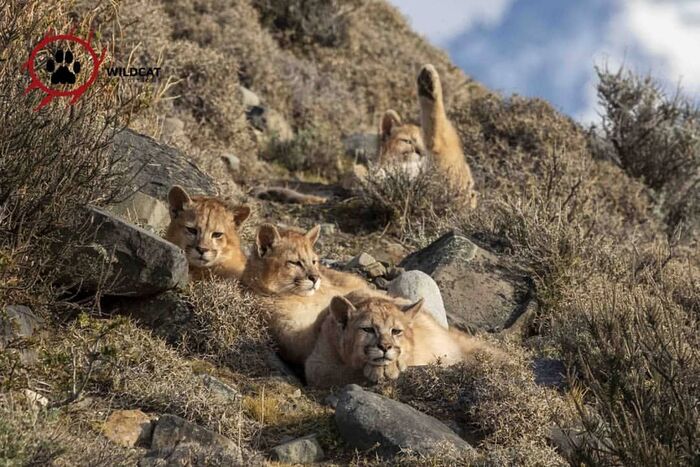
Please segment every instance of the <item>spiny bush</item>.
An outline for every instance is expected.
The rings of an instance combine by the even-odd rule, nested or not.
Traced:
[[[78,102],[68,107],[65,99],[58,99],[38,112],[31,112],[45,95],[36,90],[26,95],[22,65],[30,51],[51,26],[70,30],[66,4],[50,5],[40,2],[19,3],[8,0],[0,3],[0,82],[4,95],[0,101],[0,125],[3,129],[3,143],[0,149],[0,246],[5,266],[0,269],[0,300],[5,289],[4,284],[13,279],[12,291],[25,290],[53,275],[49,271],[60,268],[61,256],[51,246],[61,229],[65,238],[65,227],[71,227],[77,238],[81,231],[76,215],[80,208],[90,204],[100,205],[120,194],[123,176],[130,167],[108,148],[111,138],[128,120],[128,116],[146,104],[139,93],[133,94],[104,78],[99,78]],[[91,23],[96,17],[109,22],[111,9],[98,7],[84,12],[75,34],[87,36]],[[98,42],[94,45],[98,49],[107,44]]]
[[[700,412],[696,397],[700,389],[700,360],[697,305],[700,299],[700,269],[682,260],[683,275],[661,273],[655,277],[649,270],[642,272],[643,280],[627,282],[613,282],[604,277],[596,277],[583,284],[571,301],[569,309],[558,318],[555,333],[567,358],[573,365],[579,380],[586,388],[585,397],[577,405],[581,423],[588,434],[598,441],[597,445],[583,444],[576,452],[579,461],[589,463],[640,465],[694,465],[699,462]],[[656,268],[664,269],[668,267],[657,264]]]
[[[187,295],[193,309],[194,317],[188,325],[183,337],[182,350],[202,358],[206,358],[233,371],[253,376],[263,375],[269,373],[269,368],[265,361],[265,354],[271,352],[272,345],[266,326],[266,311],[258,298],[230,280],[214,279],[199,281],[190,285]]]
[[[599,83],[597,88],[599,101],[603,109],[601,126],[604,137],[610,142],[616,158],[627,173],[642,180],[658,194],[659,201],[665,212],[667,222],[672,230],[683,223],[690,223],[686,228],[697,228],[700,220],[700,132],[700,112],[695,104],[678,90],[669,96],[651,76],[640,77],[622,68],[613,73],[606,68],[597,68]]]
[[[336,47],[342,45],[347,39],[348,22],[350,13],[361,5],[363,0],[355,0],[348,2],[317,0],[301,0],[291,1],[269,0],[254,0],[253,4],[260,13],[262,24],[271,29],[280,43],[285,44],[293,43],[297,45],[307,43],[315,43],[327,47]]]
[[[367,177],[359,182],[359,196],[367,212],[373,213],[373,217],[382,220],[381,228],[390,223],[392,232],[402,239],[418,245],[439,233],[442,229],[454,222],[458,214],[465,213],[469,208],[464,205],[464,201],[459,195],[459,190],[446,182],[444,178],[431,167],[424,168],[415,177],[403,170],[389,170],[380,172],[371,166]]]
[[[341,169],[341,158],[343,153],[342,144],[338,138],[318,127],[310,127],[299,130],[291,140],[283,140],[274,136],[263,151],[262,156],[266,160],[276,162],[292,171],[307,171],[314,174],[329,177],[337,177]]]

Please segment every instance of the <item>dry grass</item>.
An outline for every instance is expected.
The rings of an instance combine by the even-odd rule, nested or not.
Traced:
[[[217,365],[225,367],[235,372],[253,376],[267,375],[270,369],[265,360],[266,353],[272,352],[272,345],[266,325],[266,312],[259,299],[236,283],[220,279],[212,279],[192,283],[186,295],[192,306],[194,317],[188,324],[182,339],[182,351],[211,361]]]

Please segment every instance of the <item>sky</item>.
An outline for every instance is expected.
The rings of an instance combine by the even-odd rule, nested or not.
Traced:
[[[454,62],[468,74],[486,85],[507,95],[514,94],[545,98],[562,111],[583,122],[595,122],[598,118],[595,66],[607,66],[614,70],[623,64],[636,73],[654,75],[671,93],[680,84],[686,93],[696,99],[700,94],[700,0],[389,0],[407,16],[414,29],[425,36],[434,44],[446,50]]]

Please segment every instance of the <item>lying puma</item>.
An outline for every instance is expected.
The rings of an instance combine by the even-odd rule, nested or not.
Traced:
[[[421,119],[421,127],[403,122],[397,111],[389,110],[382,117],[379,134],[379,151],[377,159],[380,168],[398,167],[408,171],[410,175],[415,176],[423,168],[430,164],[445,174],[452,183],[463,195],[472,208],[476,207],[477,196],[471,171],[466,161],[459,136],[446,115],[440,78],[435,68],[428,63],[420,71],[417,78],[417,88]]]
[[[293,230],[279,229],[270,224],[262,224],[257,232],[255,245],[241,279],[243,283],[260,294],[270,297],[270,327],[277,341],[283,358],[294,363],[302,364],[313,349],[325,312],[333,296],[346,294],[356,289],[368,289],[368,284],[358,276],[331,270],[320,265],[314,246],[320,235],[320,226],[316,226],[305,233],[300,233]]]
[[[190,196],[182,187],[175,185],[169,191],[170,214],[171,220],[165,236],[167,240],[183,249],[188,260],[191,278],[198,279],[210,274],[225,277],[240,277],[245,266],[246,257],[242,250],[237,228],[249,217],[250,208],[244,205],[231,208],[218,198],[201,196]]]
[[[469,360],[480,349],[500,356],[500,352],[481,341],[453,329],[448,330],[439,325],[428,313],[422,312],[422,299],[413,304],[402,305],[400,300],[372,295],[358,291],[347,295],[334,297],[329,306],[330,313],[326,313],[316,345],[305,364],[307,383],[317,387],[330,387],[365,381],[377,382],[387,379],[395,379],[408,367],[439,362],[442,366]]]

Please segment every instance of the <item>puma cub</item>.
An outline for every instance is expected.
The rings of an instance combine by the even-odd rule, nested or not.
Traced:
[[[320,333],[315,347],[305,364],[306,382],[315,387],[330,387],[365,381],[377,382],[387,379],[395,379],[408,367],[439,362],[443,366],[469,360],[477,351],[484,350],[499,355],[498,351],[476,338],[470,337],[454,329],[448,330],[439,325],[429,314],[422,312],[423,300],[410,304],[401,304],[401,300],[378,296],[358,291],[347,295],[333,297],[329,307],[330,313],[325,314]]]
[[[302,364],[313,349],[325,312],[333,296],[346,294],[354,290],[368,288],[368,284],[361,278],[352,274],[334,271],[320,265],[318,256],[314,250],[314,245],[320,236],[320,226],[315,227],[304,233],[288,229],[280,229],[270,224],[264,224],[259,227],[256,237],[255,245],[241,278],[242,282],[255,291],[270,298],[270,318],[269,325],[278,344],[283,358],[294,363]]]
[[[380,139],[378,161],[380,167],[404,167],[412,175],[417,174],[420,169],[430,164],[438,170],[442,171],[465,198],[469,207],[476,208],[477,194],[474,190],[474,182],[470,168],[466,161],[459,136],[446,114],[440,78],[433,65],[427,64],[422,67],[417,78],[417,91],[420,110],[421,127],[402,122],[401,117],[393,110],[386,111],[380,123]]]
[[[169,191],[170,216],[171,220],[165,236],[167,240],[183,249],[189,263],[190,275],[197,280],[209,274],[225,277],[240,277],[245,267],[246,257],[241,248],[238,228],[249,216],[250,208],[244,205],[235,207],[230,207],[222,201],[214,197],[198,196],[191,197],[182,187],[175,185]]]

